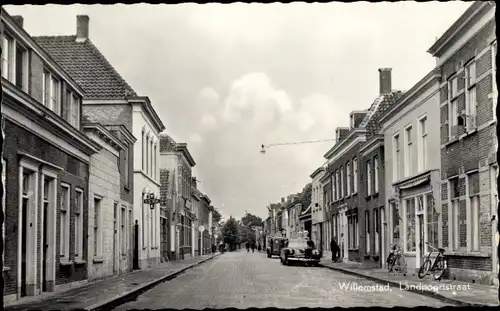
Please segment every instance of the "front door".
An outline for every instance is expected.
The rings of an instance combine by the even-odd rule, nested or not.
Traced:
[[[27,219],[28,207],[28,199],[23,198],[22,205],[22,219],[21,242],[21,297],[28,295],[27,294],[27,255],[28,223]]]
[[[42,223],[43,231],[43,236],[42,240],[44,245],[43,246],[42,270],[42,291],[47,291],[47,260],[48,246],[49,242],[47,241],[48,237],[47,233],[49,224],[48,219],[49,215],[48,214],[48,207],[46,203],[44,201],[43,212],[43,225]]]
[[[133,268],[134,270],[139,269],[139,246],[138,248],[139,242],[139,227],[138,220],[135,220],[134,231],[133,259]]]

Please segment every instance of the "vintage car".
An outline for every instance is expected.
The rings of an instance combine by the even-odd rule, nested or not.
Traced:
[[[276,236],[268,239],[268,245],[266,249],[268,259],[269,258],[273,256],[280,256],[281,251],[288,239],[284,237]]]
[[[322,256],[321,252],[316,248],[313,241],[306,237],[299,237],[295,238],[290,238],[287,244],[281,251],[280,256],[280,260],[283,265],[288,265],[292,262],[300,262],[304,263],[308,265],[318,265]]]

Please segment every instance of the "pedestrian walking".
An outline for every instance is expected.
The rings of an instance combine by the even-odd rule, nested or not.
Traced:
[[[250,250],[250,243],[248,242],[246,242],[246,247],[248,253]]]
[[[255,243],[251,243],[251,248],[253,253],[255,250]]]
[[[335,238],[332,237],[330,244],[330,248],[332,253],[332,261],[335,262],[336,262],[339,254],[339,246]]]
[[[258,245],[258,251],[260,252],[262,249],[260,242]]]

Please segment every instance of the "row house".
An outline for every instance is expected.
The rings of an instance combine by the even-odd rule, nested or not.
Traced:
[[[325,172],[324,167],[318,167],[310,176],[312,183],[312,195],[311,202],[312,206],[311,213],[311,221],[312,225],[311,232],[311,239],[320,250],[326,249],[326,244],[330,241],[324,240],[325,236],[323,233],[324,232],[325,210],[323,205],[323,201],[322,188],[320,180],[324,176]]]
[[[304,209],[304,205],[302,205],[302,210],[299,217],[300,227],[299,231],[307,231],[307,236],[310,240],[312,237],[312,223],[311,212],[311,208],[312,202],[308,207]]]
[[[332,224],[333,224],[331,211],[332,205],[331,207],[332,198],[331,194],[332,190],[331,179],[330,167],[328,161],[324,166],[324,172],[319,180],[320,188],[322,199],[322,204],[324,211],[324,222],[322,235],[325,242],[324,252],[327,251],[331,251],[330,244],[333,237]]]
[[[120,196],[127,202],[134,202],[126,206],[126,217],[135,219],[133,237],[133,268],[145,268],[156,265],[160,262],[159,239],[160,210],[158,204],[148,204],[147,198],[159,198],[159,186],[158,151],[159,135],[165,128],[150,102],[149,98],[137,95],[89,39],[89,17],[81,14],[77,19],[77,34],[70,36],[53,36],[35,37],[36,42],[42,46],[85,90],[85,95],[83,99],[82,112],[83,119],[87,122],[101,124],[107,127],[112,126],[123,126],[136,139],[136,143],[129,142],[120,153],[122,173],[120,185]],[[93,193],[90,201],[99,205],[100,193]],[[99,221],[99,215],[93,215]],[[100,263],[98,258],[94,264]],[[100,258],[98,252],[95,257]]]
[[[211,253],[212,241],[211,242],[212,232],[212,220],[211,218],[213,207],[210,205],[211,201],[208,196],[200,192],[197,188],[197,182],[196,178],[193,178],[193,189],[192,193],[193,201],[193,212],[196,216],[196,220],[197,219],[193,225],[195,234],[194,241],[196,241],[193,248],[193,256],[205,255]]]
[[[432,70],[422,79],[399,99],[393,105],[379,120],[385,151],[385,157],[381,159],[385,166],[384,173],[380,174],[379,178],[385,173],[385,199],[387,208],[377,214],[383,216],[382,223],[387,219],[387,230],[383,229],[381,238],[389,244],[396,244],[402,248],[406,258],[409,271],[416,271],[420,268],[423,259],[433,247],[441,247],[442,234],[441,230],[440,177],[440,143],[438,135],[428,135],[428,133],[437,132],[439,127],[439,74],[436,70]],[[369,231],[379,234],[375,229],[372,225]],[[385,256],[385,246],[382,253]]]
[[[11,17],[4,11],[2,15],[2,24],[4,31],[2,38],[2,68],[4,93],[15,97],[5,97],[2,106],[2,124],[7,136],[3,161],[3,181],[8,185],[6,195],[20,193],[17,200],[9,199],[8,203],[19,204],[18,208],[8,208],[9,212],[17,211],[18,217],[7,214],[3,231],[6,244],[6,251],[4,266],[4,278],[12,280],[13,292],[5,291],[5,301],[76,286],[90,280],[131,270],[131,223],[128,215],[129,199],[120,197],[120,180],[124,176],[120,154],[127,148],[127,142],[134,144],[134,138],[121,128],[108,128],[98,123],[82,122],[82,100],[87,91],[82,88],[60,64],[55,62],[49,53],[22,29],[23,17]],[[17,240],[17,258],[9,258],[9,240]],[[99,202],[91,201],[99,190]],[[11,234],[19,235],[19,239],[8,239]],[[17,176],[13,166],[18,160]],[[17,223],[11,232],[11,223]],[[5,265],[10,260],[13,265]]]
[[[498,199],[496,190],[498,169],[497,159],[496,114],[497,93],[496,66],[497,47],[495,15],[496,7],[495,2],[481,2],[477,1],[427,50],[436,60],[436,67],[440,74],[439,89],[440,124],[442,228],[442,246],[447,252],[449,278],[482,283],[498,283],[498,258],[497,253],[498,241],[497,228],[498,224],[497,213]]]
[[[287,225],[282,228],[286,231],[285,236],[288,238],[296,237],[298,232],[300,231],[300,214],[303,212],[302,207],[302,203],[299,195],[289,195],[286,202],[284,205],[285,206],[284,210],[287,217],[285,224]]]
[[[161,203],[168,211],[168,220],[170,225],[169,260],[176,260],[190,258],[192,254],[195,231],[193,224],[195,217],[192,206],[192,169],[196,164],[187,147],[187,143],[177,143],[168,134],[160,134],[160,172],[163,176],[162,181],[162,187],[167,187],[168,200]]]
[[[359,148],[359,160],[353,162],[353,186],[359,182],[360,199],[359,212],[361,222],[359,232],[359,248],[362,262],[367,267],[374,267],[379,268],[384,266],[388,246],[385,242],[384,224],[385,220],[385,162],[384,137],[381,133],[380,118],[393,107],[395,102],[402,96],[402,91],[392,91],[392,68],[380,68],[379,73],[379,96],[372,105],[359,127],[364,129],[366,142]],[[352,124],[356,120],[351,120]]]

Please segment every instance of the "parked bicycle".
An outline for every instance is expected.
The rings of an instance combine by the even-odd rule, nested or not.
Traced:
[[[424,243],[431,247],[432,251],[428,255],[424,262],[420,268],[418,274],[419,278],[423,278],[431,272],[433,272],[434,278],[436,280],[440,280],[444,273],[447,267],[446,259],[444,255],[445,249],[440,248],[436,248],[427,242]],[[438,253],[434,261],[431,260],[431,256],[436,250]]]
[[[387,260],[389,272],[392,272],[393,270],[397,272],[403,272],[406,277],[406,260],[403,254],[403,252],[402,248],[395,244],[392,244],[388,247],[390,247],[390,251]]]

